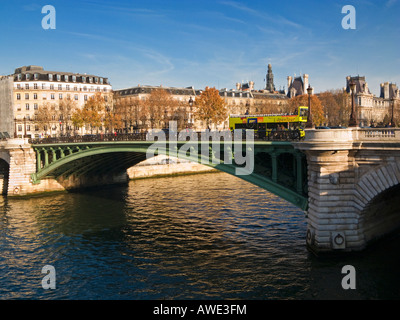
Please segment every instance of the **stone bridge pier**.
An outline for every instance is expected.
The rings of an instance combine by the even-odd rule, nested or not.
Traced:
[[[370,130],[360,129],[341,129],[337,130],[311,130],[307,132],[305,141],[294,145],[306,154],[308,166],[308,208],[307,212],[308,224],[306,239],[308,247],[315,253],[338,251],[358,251],[364,249],[367,245],[383,236],[392,232],[400,227],[400,131],[393,129]]]
[[[127,173],[116,175],[105,175],[96,177],[83,175],[79,177],[71,176],[67,179],[56,179],[50,176],[42,180],[38,183],[33,183],[32,178],[32,173],[36,172],[37,166],[37,155],[31,144],[29,144],[28,139],[20,139],[9,139],[0,143],[0,194],[6,194],[10,197],[15,196],[22,196],[49,192],[62,191],[101,185],[127,183],[128,179]]]
[[[2,189],[2,194],[15,195],[26,194],[30,192],[30,173],[35,170],[36,156],[28,141],[28,139],[11,139],[1,142],[0,159],[3,174]]]

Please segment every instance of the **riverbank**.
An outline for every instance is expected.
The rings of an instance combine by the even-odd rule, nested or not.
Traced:
[[[144,179],[149,178],[161,177],[187,175],[207,173],[213,173],[220,172],[216,169],[214,169],[207,166],[181,159],[169,157],[164,155],[160,155],[151,159],[146,160],[127,170],[128,175],[130,180]]]
[[[164,155],[160,155],[144,161],[130,168],[124,174],[93,177],[85,177],[87,176],[76,177],[72,175],[66,178],[62,177],[57,178],[49,177],[41,180],[38,184],[32,185],[31,183],[25,186],[22,190],[18,187],[10,190],[7,177],[5,176],[4,172],[0,172],[0,194],[14,197],[23,198],[57,193],[75,190],[79,190],[89,188],[96,188],[100,186],[123,184],[133,180],[164,177],[190,175],[210,173],[217,173],[219,170],[200,164],[186,160],[170,157]]]

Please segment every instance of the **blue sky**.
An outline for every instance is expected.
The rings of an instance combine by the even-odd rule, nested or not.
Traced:
[[[31,64],[43,66],[47,70],[89,73],[110,78],[113,88],[118,89],[143,84],[181,87],[192,86],[199,89],[209,86],[219,88],[234,88],[236,82],[254,80],[256,89],[263,89],[268,62],[272,64],[277,90],[287,85],[286,77],[307,73],[316,92],[344,87],[346,75],[365,75],[372,93],[379,94],[379,83],[387,81],[400,84],[400,0],[320,1],[262,1],[204,0],[200,1],[184,0],[109,1],[103,0],[60,0],[32,1],[18,0],[10,1],[0,0],[0,44],[0,74],[10,74],[18,67]],[[342,28],[342,9],[343,5],[353,5],[356,10],[356,30],[346,30]],[[42,7],[49,4],[56,8],[56,30],[44,30],[41,23],[44,16],[41,12]]]

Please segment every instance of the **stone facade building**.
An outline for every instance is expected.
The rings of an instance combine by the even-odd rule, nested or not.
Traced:
[[[193,103],[196,97],[201,94],[201,90],[197,90],[192,87],[183,87],[181,88],[175,87],[142,85],[136,85],[138,86],[113,91],[114,97],[113,95],[115,110],[125,124],[123,131],[128,132],[147,129],[151,127],[150,120],[147,118],[151,115],[143,115],[144,103],[146,100],[154,90],[163,90],[170,94],[175,103],[175,109],[179,108],[179,112],[182,117],[184,122],[183,127],[198,129],[202,124],[196,121],[194,117]],[[172,112],[176,112],[178,110],[171,110],[171,106],[165,106],[165,114],[166,118],[172,118]]]
[[[214,125],[213,129],[224,130],[229,129],[229,115],[234,114],[250,114],[291,112],[288,108],[288,101],[290,97],[283,91],[277,91],[275,88],[271,64],[269,64],[266,76],[266,85],[264,89],[260,90],[255,90],[255,83],[251,81],[244,83],[236,83],[235,88],[231,89],[223,88],[219,90],[219,94],[224,100],[228,110],[226,120],[221,123]],[[132,105],[136,99],[144,101],[150,94],[154,90],[159,89],[168,91],[174,99],[180,101],[186,110],[186,115],[187,127],[197,130],[203,130],[207,126],[201,121],[196,121],[192,102],[201,94],[202,90],[191,87],[180,88],[161,86],[148,86],[138,85],[138,86],[114,91],[114,104],[117,108],[121,100],[130,101]],[[295,96],[303,93],[308,85],[308,74],[303,77],[307,80],[304,84],[301,78],[301,90],[294,91],[294,87],[298,88],[298,80],[293,81],[292,86],[292,92],[296,92]],[[130,128],[138,126],[135,124],[129,124]],[[139,126],[144,124],[139,121]],[[127,128],[125,129],[128,131],[132,130]],[[125,112],[121,111],[122,115]]]
[[[107,78],[94,75],[83,74],[67,72],[49,71],[40,66],[29,65],[15,69],[14,74],[1,77],[0,82],[0,132],[8,132],[11,136],[15,135],[18,137],[37,137],[45,135],[54,136],[61,134],[72,134],[78,129],[73,127],[71,119],[72,112],[61,112],[60,107],[60,102],[64,100],[69,100],[73,101],[77,108],[82,108],[86,101],[97,92],[101,93],[107,103],[112,104],[112,87]],[[49,126],[40,128],[36,120],[38,113],[44,104],[49,104],[54,111]],[[83,130],[84,134],[88,130]]]
[[[380,84],[380,96],[378,97],[371,93],[365,78],[365,76],[346,76],[346,86],[344,89],[351,94],[350,85],[351,81],[355,83],[355,103],[357,108],[358,122],[360,126],[380,125],[385,119],[391,119],[393,112],[400,107],[400,91],[395,84],[387,82]]]

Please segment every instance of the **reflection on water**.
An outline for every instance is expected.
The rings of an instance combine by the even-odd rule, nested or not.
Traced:
[[[80,193],[63,194],[19,200],[0,198],[0,295],[2,299],[371,299],[396,299],[400,297],[398,238],[360,254],[348,257],[317,258],[307,251],[305,243],[306,220],[303,213],[291,205],[259,188],[232,176],[220,173],[133,181],[126,187],[107,188]],[[341,288],[341,268],[348,263],[357,269],[357,290],[346,291]],[[48,264],[55,266],[57,286],[56,290],[43,290],[41,268]]]

